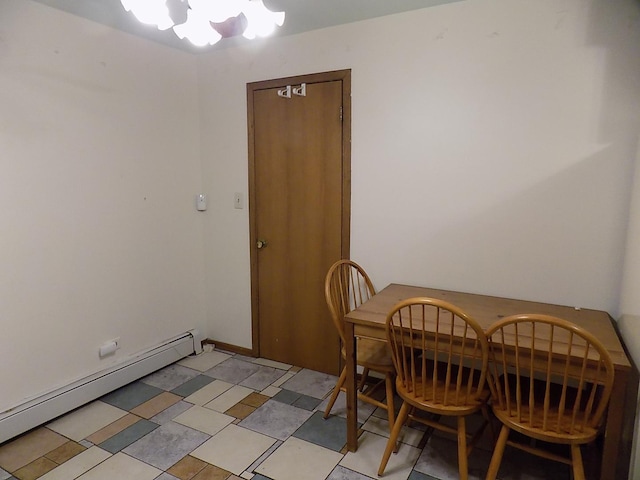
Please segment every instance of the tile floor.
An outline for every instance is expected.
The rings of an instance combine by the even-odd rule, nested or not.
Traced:
[[[250,358],[218,350],[184,359],[0,446],[0,479],[40,480],[111,480],[116,479],[155,480],[365,480],[377,478],[376,471],[389,434],[386,413],[366,404],[359,405],[361,432],[357,453],[345,452],[346,430],[344,395],[340,396],[329,418],[323,421],[322,414],[336,377],[267,360]],[[400,451],[392,456],[384,476],[388,480],[445,480],[458,478],[456,440],[405,426]],[[570,479],[568,467],[508,450],[500,472],[502,480]],[[483,478],[490,459],[491,442],[487,441],[472,452],[469,464],[472,479]]]

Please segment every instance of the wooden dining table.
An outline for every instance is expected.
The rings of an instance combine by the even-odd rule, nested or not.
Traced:
[[[496,321],[509,315],[530,313],[546,314],[566,319],[592,332],[607,348],[612,358],[615,369],[614,385],[608,409],[601,449],[600,475],[593,477],[602,480],[619,480],[628,478],[630,464],[638,387],[638,373],[629,358],[612,319],[607,312],[581,308],[430,288],[397,284],[390,284],[356,309],[345,315],[347,387],[347,448],[351,451],[357,451],[358,441],[355,345],[358,337],[362,337],[386,341],[385,324],[387,314],[398,301],[414,297],[426,297],[444,300],[456,305],[477,321],[485,330]]]

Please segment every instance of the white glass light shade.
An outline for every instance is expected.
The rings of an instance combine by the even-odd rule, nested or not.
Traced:
[[[173,30],[179,38],[183,39],[186,38],[193,44],[197,46],[213,45],[219,41],[222,37],[219,33],[212,28],[208,19],[198,15],[195,10],[189,10],[187,13],[187,21],[182,24],[174,26]]]
[[[250,0],[189,0],[189,5],[191,9],[202,15],[212,22],[217,23],[221,23],[232,17],[237,17],[246,7]]]
[[[211,24],[220,24],[232,18],[236,18],[243,14],[248,24],[242,35],[249,39],[266,36],[272,33],[276,26],[283,26],[285,16],[285,12],[272,12],[265,7],[262,0],[172,0],[171,5],[183,9],[181,13],[186,13],[186,22],[178,25],[172,20],[171,12],[178,16],[175,9],[168,9],[167,0],[120,0],[126,11],[132,12],[141,23],[156,25],[161,31],[172,27],[177,36],[182,39],[186,38],[196,46],[213,45],[223,37]]]
[[[159,30],[165,30],[172,27],[174,23],[170,16],[165,0],[121,0],[121,2],[126,11],[131,11],[141,23],[156,25]]]
[[[247,7],[242,11],[247,19],[248,25],[243,35],[245,38],[252,39],[258,36],[262,37],[270,35],[274,31],[276,26],[282,26],[284,22],[285,12],[272,12],[265,7],[262,0],[249,0]]]

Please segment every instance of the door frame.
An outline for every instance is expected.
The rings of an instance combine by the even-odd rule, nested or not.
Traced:
[[[254,129],[254,114],[253,95],[255,91],[266,89],[278,88],[305,83],[309,84],[333,81],[342,81],[342,204],[341,227],[341,258],[349,258],[350,247],[351,189],[351,69],[340,70],[281,78],[277,79],[247,83],[248,154],[248,196],[249,214],[251,298],[252,336],[252,356],[260,357],[259,301],[258,266],[257,231],[255,214],[256,210],[255,190],[256,192]]]

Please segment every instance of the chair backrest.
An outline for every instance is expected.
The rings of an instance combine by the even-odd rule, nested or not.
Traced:
[[[493,324],[487,331],[490,347],[490,384],[494,410],[498,409],[525,429],[547,435],[552,439],[574,435],[587,429],[598,428],[606,408],[612,389],[614,377],[614,367],[609,353],[599,340],[588,331],[566,320],[542,314],[524,314],[507,317]]]
[[[359,306],[370,298],[375,294],[375,289],[369,277],[361,266],[350,260],[339,260],[332,265],[328,271],[325,280],[325,296],[332,318],[341,338],[343,346],[345,344],[344,325],[344,316],[351,311]]]
[[[485,387],[488,359],[488,342],[481,326],[456,306],[441,300],[422,297],[417,297],[404,300],[395,305],[387,315],[386,324],[387,337],[398,379],[402,384],[404,390],[409,393],[418,401],[445,408],[473,405],[479,402]]]

